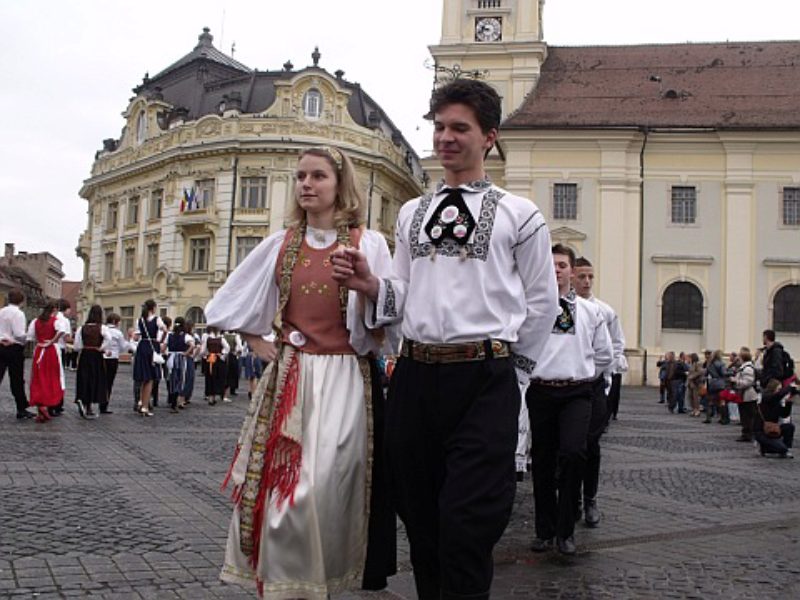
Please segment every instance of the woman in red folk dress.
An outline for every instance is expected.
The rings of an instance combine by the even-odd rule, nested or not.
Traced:
[[[54,303],[47,303],[39,316],[30,325],[28,335],[36,344],[33,356],[30,389],[30,405],[37,408],[38,414],[35,420],[39,423],[50,420],[47,408],[57,406],[63,397],[64,387],[60,358],[57,342],[64,332],[56,332],[55,324],[57,311]]]

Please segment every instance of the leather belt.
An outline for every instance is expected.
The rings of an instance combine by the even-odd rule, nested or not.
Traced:
[[[404,339],[401,349],[401,355],[410,358],[415,361],[429,364],[467,362],[498,358],[505,358],[511,355],[509,344],[501,340],[487,339],[487,340],[454,344],[427,344]]]
[[[597,380],[595,378],[591,378],[576,380],[572,379],[556,380],[548,380],[535,378],[531,380],[531,385],[538,385],[548,387],[562,387],[575,386],[592,383]]]

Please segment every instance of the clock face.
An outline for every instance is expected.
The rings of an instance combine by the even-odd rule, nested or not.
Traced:
[[[475,24],[475,40],[479,42],[491,42],[500,41],[502,37],[502,21],[500,17],[477,17]]]

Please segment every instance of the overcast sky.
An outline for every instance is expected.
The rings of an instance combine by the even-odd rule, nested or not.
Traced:
[[[253,69],[278,69],[289,58],[297,69],[311,63],[310,53],[317,44],[322,55],[320,65],[330,72],[342,68],[348,80],[358,82],[384,109],[421,155],[430,151],[430,130],[422,119],[433,75],[425,66],[428,45],[439,42],[442,9],[440,0],[295,0],[286,2],[219,0],[119,2],[115,0],[0,0],[0,140],[0,242],[15,242],[17,251],[49,251],[63,261],[68,280],[82,277],[82,264],[73,251],[86,224],[86,202],[77,195],[83,180],[89,176],[94,154],[104,138],[118,137],[124,121],[120,115],[146,71],[153,75],[192,50],[204,26],[210,27],[216,47],[228,53],[235,41],[235,58]],[[644,0],[547,0],[544,13],[544,40],[553,45],[573,45],[798,39],[799,0],[761,0],[756,3],[732,0],[673,0],[655,3]]]

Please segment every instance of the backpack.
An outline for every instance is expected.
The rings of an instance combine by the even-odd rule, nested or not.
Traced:
[[[795,373],[795,366],[794,361],[789,353],[784,349],[782,352],[782,378],[785,382],[785,380],[791,378]]]

